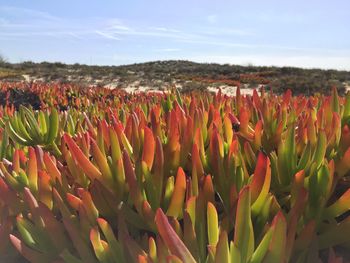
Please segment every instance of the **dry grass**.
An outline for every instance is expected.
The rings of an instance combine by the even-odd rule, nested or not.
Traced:
[[[4,68],[0,68],[0,79],[4,79],[13,77],[17,77],[22,75],[22,72],[17,70],[10,69]]]

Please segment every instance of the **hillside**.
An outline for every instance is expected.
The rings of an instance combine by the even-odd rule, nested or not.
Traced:
[[[26,62],[14,64],[4,62],[0,64],[0,80],[7,81],[16,81],[20,80],[33,81],[40,81],[47,82],[52,81],[64,83],[69,82],[78,83],[86,85],[94,85],[112,87],[137,89],[140,87],[151,87],[154,89],[161,89],[176,85],[183,88],[184,91],[188,90],[222,86],[226,87],[257,88],[263,85],[268,89],[272,89],[275,93],[281,93],[288,89],[292,90],[294,94],[311,94],[315,92],[329,93],[332,86],[336,86],[340,93],[344,93],[350,84],[350,72],[346,71],[311,69],[306,69],[290,67],[269,67],[247,66],[198,63],[187,61],[180,61],[170,60],[168,61],[159,61],[127,65],[119,66],[96,66],[76,64],[70,65],[57,62],[55,63],[44,62],[40,63]]]

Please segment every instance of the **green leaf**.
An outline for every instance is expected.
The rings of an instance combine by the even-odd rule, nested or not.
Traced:
[[[266,254],[269,247],[270,242],[272,237],[272,234],[273,232],[271,227],[266,233],[261,241],[259,245],[254,252],[251,257],[249,261],[249,263],[261,263]]]
[[[320,234],[318,239],[319,249],[324,249],[335,246],[340,245],[344,243],[349,242],[350,230],[350,217],[347,217],[347,218],[338,224],[335,224],[328,228],[324,233]]]
[[[286,246],[287,224],[282,212],[280,210],[274,218],[272,225],[273,232],[272,235],[268,250],[263,262],[265,263],[274,262],[283,262],[284,257],[285,259]]]
[[[51,113],[49,117],[49,124],[47,136],[46,143],[49,144],[53,142],[56,138],[58,134],[59,126],[59,117],[58,112],[55,108],[51,108]]]
[[[207,221],[208,233],[208,237],[209,245],[214,246],[216,246],[217,243],[219,238],[219,230],[218,215],[215,206],[210,202],[208,202],[207,207]]]
[[[230,263],[230,254],[228,244],[228,239],[226,231],[221,231],[218,243],[217,242],[215,257],[215,263]]]
[[[241,254],[241,262],[246,262],[247,260],[252,254],[254,250],[254,236],[251,218],[251,197],[249,185],[242,188],[239,194],[237,208],[235,226],[234,238],[234,242]]]
[[[66,249],[64,249],[62,253],[61,252],[60,256],[64,261],[68,263],[68,262],[71,263],[84,263],[83,261],[74,256]]]
[[[241,255],[239,250],[235,244],[231,241],[230,244],[230,253],[231,263],[241,263]]]
[[[320,131],[319,135],[318,136],[317,145],[316,150],[313,157],[314,162],[316,163],[316,167],[319,168],[325,156],[327,145],[327,140],[326,135],[324,131]]]

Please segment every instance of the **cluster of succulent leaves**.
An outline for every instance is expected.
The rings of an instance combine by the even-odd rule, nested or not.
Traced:
[[[350,96],[340,97],[334,88],[331,96],[294,97],[287,91],[282,97],[262,91],[260,95],[255,91],[252,96],[242,96],[238,90],[236,96],[230,97],[221,94],[195,93],[182,95],[175,90],[165,93],[129,95],[122,91],[97,88],[93,89],[64,85],[37,84],[33,89],[39,92],[42,102],[42,110],[36,111],[22,106],[17,112],[11,104],[0,108],[0,159],[0,262],[21,262],[23,258],[31,262],[107,263],[112,262],[228,262],[236,263],[281,262],[343,262],[350,247]],[[9,89],[13,84],[2,84],[1,89]]]

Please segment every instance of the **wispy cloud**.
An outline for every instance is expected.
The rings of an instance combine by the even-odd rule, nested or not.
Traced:
[[[231,35],[236,35],[244,37],[254,35],[250,31],[242,29],[232,28],[226,28],[212,25],[207,27],[177,28],[171,28],[157,25],[149,26],[144,26],[137,23],[129,24],[118,18],[87,18],[87,23],[77,20],[65,19],[52,15],[49,13],[29,9],[13,7],[0,7],[0,15],[3,14],[0,20],[0,26],[3,30],[0,33],[0,38],[19,38],[29,36],[41,36],[59,38],[70,38],[79,39],[94,38],[98,37],[103,39],[112,40],[122,40],[131,37],[139,37],[153,39],[160,38],[173,40],[174,44],[179,42],[211,46],[251,48],[255,48],[259,46],[254,44],[234,43],[229,40]],[[217,14],[207,16],[207,20],[212,24],[217,23]],[[163,48],[163,52],[172,52],[167,48]]]
[[[148,27],[149,30],[153,30],[158,31],[165,32],[180,33],[181,31],[176,29],[163,27]]]
[[[218,36],[227,36],[225,37],[234,36],[244,36],[242,37],[251,36],[255,36],[256,34],[255,32],[249,29],[245,29],[231,28],[219,26],[210,26],[206,27],[202,27],[198,28],[198,30],[201,34],[205,35]]]
[[[199,40],[203,37],[199,34],[195,34],[190,32],[186,32],[178,30],[161,27],[153,27],[135,26],[133,27],[125,25],[118,25],[116,26],[108,26],[99,30],[99,32],[109,36],[118,38],[121,36],[135,36],[153,38],[165,38],[179,40],[188,40],[195,39]]]
[[[296,18],[288,13],[278,12],[274,10],[254,10],[250,13],[238,13],[233,20],[223,11],[218,14],[213,10],[200,18],[187,15],[183,19],[173,20],[141,15],[137,17],[121,13],[115,17],[100,13],[88,15],[80,14],[73,18],[50,8],[46,12],[25,8],[6,6],[0,6],[0,35],[2,52],[12,54],[18,57],[30,57],[32,53],[36,55],[38,59],[52,56],[60,59],[68,51],[75,56],[65,56],[72,60],[91,56],[95,50],[97,56],[104,56],[103,61],[114,63],[140,62],[148,60],[173,58],[226,63],[283,64],[313,66],[318,64],[331,67],[336,67],[336,63],[349,66],[350,57],[349,40],[335,30],[342,27],[334,27],[334,36],[339,35],[343,41],[333,44],[323,35],[324,42],[314,39],[313,43],[308,43],[307,39],[314,36],[302,38],[307,34],[303,31],[295,33],[295,24],[304,25],[303,21],[308,21],[308,17],[302,14]],[[47,50],[39,50],[42,46],[47,44],[51,39],[58,45],[54,47],[47,46]],[[282,27],[267,27],[276,23],[283,23]],[[69,40],[80,45],[64,45]],[[124,56],[115,56],[111,55],[117,50]],[[266,31],[259,30],[266,27]]]
[[[123,25],[114,25],[110,27],[111,29],[121,31],[131,31],[131,28],[127,26]]]
[[[160,49],[155,49],[156,52],[178,52],[182,50],[178,48],[162,48]]]
[[[320,52],[337,53],[337,50],[317,48],[307,48],[295,46],[290,46],[267,44],[252,41],[256,35],[251,29],[223,27],[216,24],[218,21],[216,14],[208,15],[207,19],[210,25],[193,26],[188,28],[173,28],[160,25],[144,25],[139,22],[131,21],[126,22],[118,18],[87,18],[83,21],[79,20],[66,19],[43,12],[34,10],[11,7],[0,7],[0,39],[21,39],[33,36],[41,36],[49,38],[79,40],[94,39],[98,38],[107,40],[122,41],[132,41],[131,37],[138,37],[138,42],[133,45],[140,44],[139,39],[153,41],[157,39],[168,39],[172,45],[177,45],[180,43],[187,44],[191,47],[195,46],[204,47],[220,47],[228,49],[273,50],[301,52]],[[153,51],[156,52],[179,52],[179,48],[160,47]],[[240,39],[233,41],[232,36],[236,36]],[[346,52],[342,50],[338,52]]]
[[[103,37],[104,38],[115,40],[119,40],[121,39],[117,37],[113,34],[104,32],[97,30],[94,32],[98,35]]]
[[[38,37],[38,36],[69,39],[83,39],[83,35],[89,34],[88,29],[71,23],[62,18],[50,14],[50,13],[24,8],[4,6],[0,6],[0,15],[2,18],[0,21],[0,38],[5,39],[12,39],[27,38],[31,36]]]
[[[49,21],[60,21],[61,19],[56,16],[50,14],[50,13],[26,8],[22,8],[10,6],[0,6],[0,13],[4,15],[8,16],[12,18],[17,18],[24,19],[24,18],[28,20],[31,19],[39,19]]]

